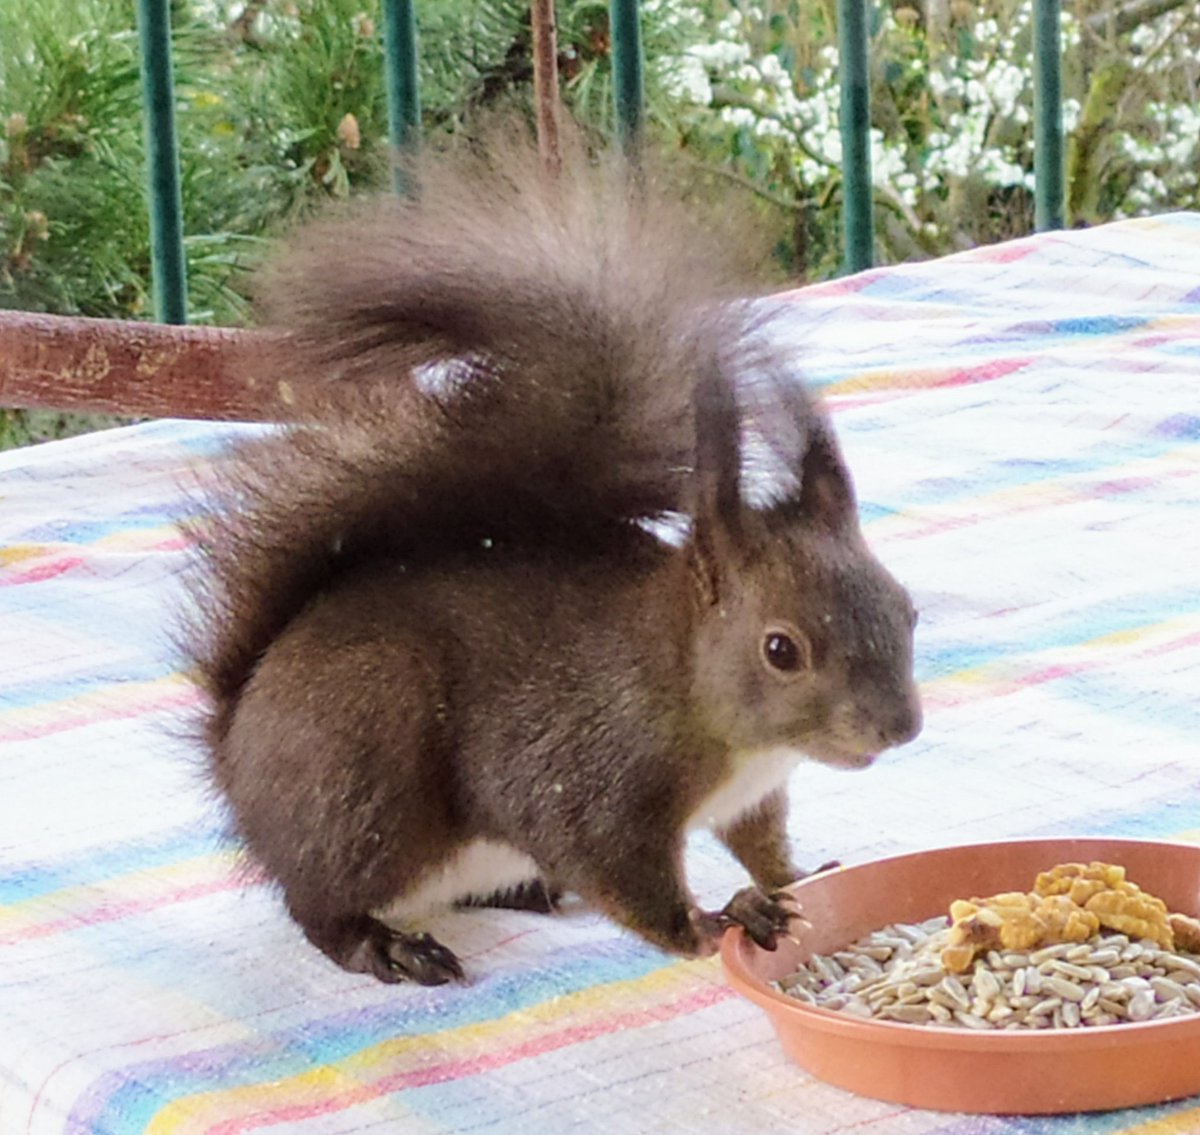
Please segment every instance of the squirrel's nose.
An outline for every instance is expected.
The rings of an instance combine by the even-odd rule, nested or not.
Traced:
[[[920,733],[923,723],[923,715],[919,699],[914,691],[909,695],[900,699],[886,714],[882,713],[875,716],[875,726],[880,747],[887,748],[902,745],[912,740]]]
[[[923,713],[918,695],[915,690],[900,704],[882,731],[886,734],[887,744],[895,746],[904,744],[918,737],[923,725]]]

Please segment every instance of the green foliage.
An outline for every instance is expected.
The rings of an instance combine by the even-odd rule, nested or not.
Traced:
[[[89,314],[137,312],[144,301],[145,229],[139,138],[123,125],[139,115],[136,37],[122,27],[107,4],[50,0],[35,6],[7,3],[0,7],[2,110],[6,137],[0,165],[0,220],[3,224],[4,258],[0,265],[0,301],[11,306]]]

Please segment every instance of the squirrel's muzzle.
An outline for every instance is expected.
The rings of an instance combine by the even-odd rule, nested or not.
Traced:
[[[909,697],[885,720],[878,727],[881,748],[893,747],[905,744],[918,736],[923,726],[923,713],[918,693],[914,689]]]

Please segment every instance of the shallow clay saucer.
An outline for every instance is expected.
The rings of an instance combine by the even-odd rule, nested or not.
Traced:
[[[1108,1109],[1154,1103],[1200,1093],[1200,1014],[1163,1020],[1073,1029],[992,1032],[867,1020],[807,1005],[774,990],[766,983],[788,975],[814,953],[828,953],[893,922],[919,922],[945,912],[952,899],[1028,889],[1037,873],[1063,862],[1099,860],[1125,866],[1128,879],[1165,901],[1170,910],[1200,916],[1200,845],[1102,838],[1024,840],[968,845],[899,856],[815,875],[791,887],[811,925],[796,928],[797,943],[782,941],[774,953],[759,949],[738,928],[725,933],[720,954],[730,985],[766,1011],[788,1056],[816,1077],[860,1094],[922,1108],[980,1113],[1055,1113]]]

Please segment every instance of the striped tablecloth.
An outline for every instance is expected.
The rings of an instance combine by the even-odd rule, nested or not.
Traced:
[[[553,919],[505,911],[448,915],[438,925],[464,956],[471,984],[443,989],[390,988],[338,971],[303,943],[270,890],[241,879],[184,728],[196,695],[173,665],[166,629],[180,598],[183,543],[175,527],[188,486],[239,427],[159,421],[0,455],[0,1135],[238,1135],[247,1132],[533,1135],[544,1132],[1048,1135],[1200,1131],[1200,1098],[1150,1109],[1059,1119],[972,1117],[911,1111],[830,1088],[788,1065],[761,1013],[725,988],[716,961],[673,961],[584,910]],[[901,850],[1007,836],[1086,833],[1198,838],[1200,815],[1200,215],[1175,215],[1023,240],[928,263],[879,270],[783,296],[798,366],[829,398],[859,489],[868,539],[919,601],[918,669],[928,716],[923,737],[860,775],[804,766],[794,775],[791,832],[800,862],[857,861]],[[720,904],[744,878],[711,838],[697,836],[689,850],[689,875],[703,901]]]

